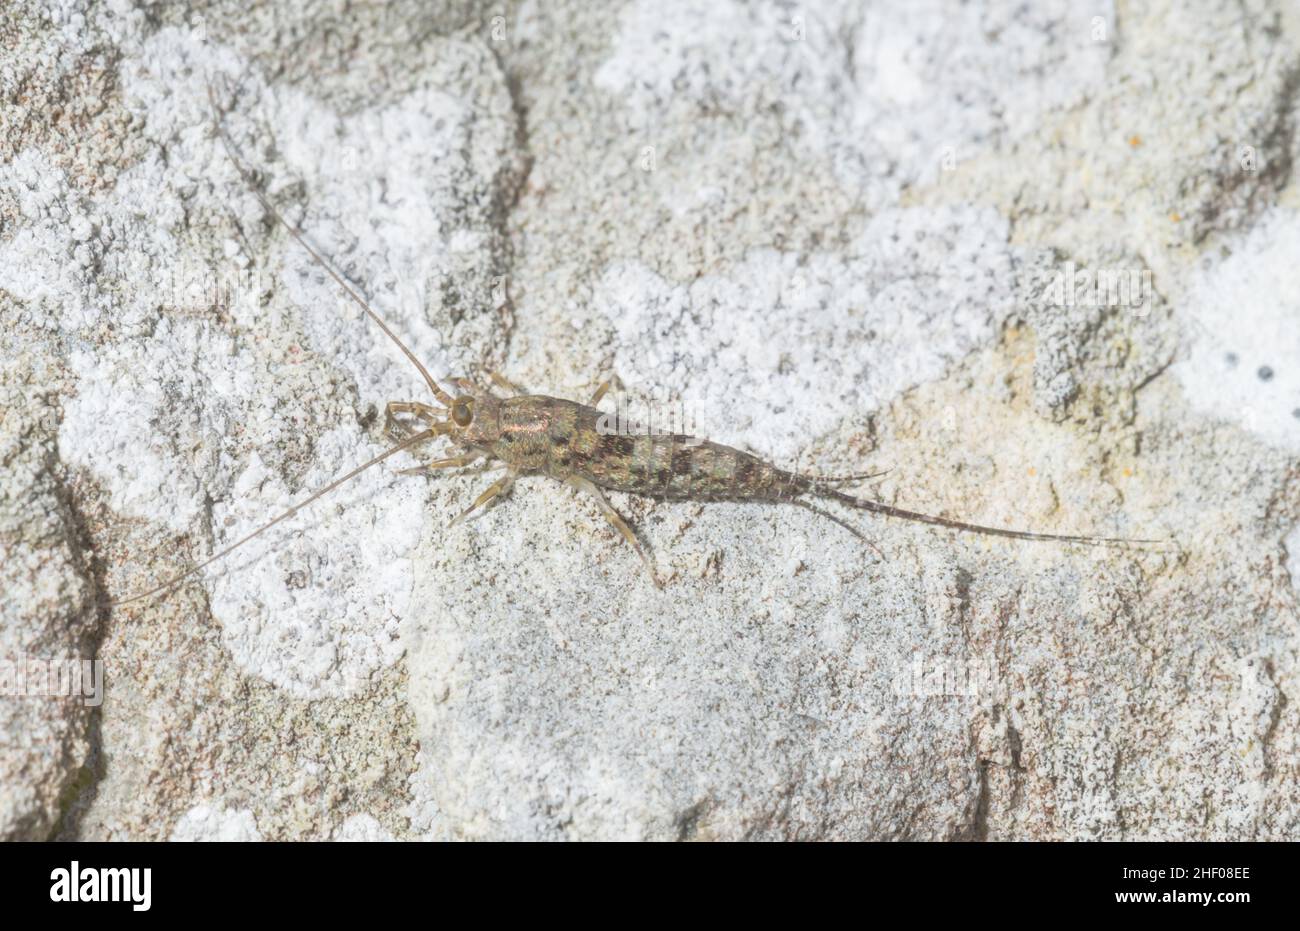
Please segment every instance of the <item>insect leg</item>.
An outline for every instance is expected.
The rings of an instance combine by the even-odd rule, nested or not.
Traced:
[[[507,379],[500,373],[494,370],[489,370],[487,374],[492,382],[498,387],[513,396],[517,396],[523,393],[518,387]]]
[[[387,403],[386,410],[390,419],[394,414],[411,413],[432,424],[438,422],[437,413],[439,409],[433,406],[419,402],[394,402]]]
[[[389,402],[386,407],[386,413],[384,429],[385,434],[395,438],[399,437],[397,429],[399,425],[395,418],[396,414],[412,414],[431,425],[437,425],[440,421],[436,416],[438,408],[418,402]]]
[[[577,489],[586,493],[595,499],[598,507],[606,518],[633,547],[641,559],[655,587],[662,589],[663,585],[657,576],[653,564],[629,525],[609,502],[600,488],[589,480],[572,476],[568,481]]]
[[[412,475],[445,468],[455,468],[470,464],[483,455],[481,451],[473,451],[459,456],[440,459],[415,467],[397,471],[401,475]]]
[[[508,491],[511,487],[516,477],[517,473],[512,469],[486,489],[473,503],[454,519],[449,526],[455,526],[463,520],[471,513],[497,496]]]
[[[588,406],[593,407],[597,406],[600,401],[608,391],[612,384],[612,379],[608,379],[602,382],[588,403]]]

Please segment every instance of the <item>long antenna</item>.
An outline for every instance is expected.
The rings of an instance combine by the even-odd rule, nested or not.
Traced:
[[[226,153],[242,178],[267,212],[288,231],[310,256],[361,308],[381,329],[414,365],[439,401],[449,407],[453,402],[451,396],[436,383],[425,367],[356,290],[317,253],[299,230],[288,222],[260,190],[252,173],[237,155],[234,145],[223,125],[214,87],[210,80],[207,87],[215,127]],[[367,470],[410,446],[448,431],[449,425],[438,424],[414,434],[377,456],[324,486],[299,503],[237,541],[181,573],[146,591],[120,600],[109,602],[109,606],[118,606],[145,599],[166,591],[296,514],[302,509]]]
[[[417,369],[439,401],[449,408],[453,402],[452,397],[436,383],[426,368],[406,345],[395,334],[380,316],[368,303],[307,241],[299,229],[288,222],[270,202],[257,185],[255,177],[239,157],[222,121],[213,85],[209,80],[207,88],[215,126],[227,154],[242,178],[267,212],[288,231],[310,256],[361,308],[382,330]]]
[[[316,491],[304,500],[242,538],[189,569],[146,591],[117,601],[109,602],[109,606],[115,607],[151,597],[167,590],[216,561],[222,558],[298,512],[303,508],[375,465],[420,441],[430,438],[440,431],[435,428],[430,428],[412,435],[393,447]]]

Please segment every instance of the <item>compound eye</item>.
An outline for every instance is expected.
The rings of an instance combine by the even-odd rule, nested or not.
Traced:
[[[469,426],[473,419],[472,408],[473,402],[472,398],[458,398],[453,403],[451,410],[451,418],[457,426],[464,427]]]

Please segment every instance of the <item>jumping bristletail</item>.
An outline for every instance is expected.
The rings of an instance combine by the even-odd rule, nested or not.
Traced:
[[[338,478],[262,526],[189,569],[148,590],[115,602],[120,605],[160,594],[247,543],[361,473],[400,452],[442,436],[457,446],[457,454],[433,460],[410,472],[462,467],[484,457],[503,463],[507,470],[453,520],[454,524],[509,490],[519,475],[537,472],[563,481],[592,497],[605,517],[636,550],[655,584],[661,586],[649,557],[629,525],[606,499],[605,489],[668,500],[763,502],[793,504],[834,521],[865,541],[858,529],[809,502],[808,498],[831,500],[864,511],[955,530],[1021,540],[1105,546],[1154,543],[1160,541],[1051,534],[985,526],[916,512],[848,494],[831,486],[871,476],[815,477],[784,470],[742,450],[687,435],[630,434],[605,427],[607,417],[596,407],[610,385],[604,382],[587,403],[522,393],[496,372],[489,378],[507,397],[497,396],[486,386],[461,377],[448,381],[459,393],[446,390],[360,295],[271,204],[240,157],[221,123],[215,92],[208,86],[216,130],[232,162],[265,209],[409,359],[429,387],[435,403],[406,401],[387,404],[387,433],[399,429],[398,414],[423,424],[383,453]]]

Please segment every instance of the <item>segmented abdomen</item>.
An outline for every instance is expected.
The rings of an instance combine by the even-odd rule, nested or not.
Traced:
[[[755,456],[721,444],[681,435],[614,437],[615,441],[632,440],[630,482],[616,475],[606,477],[607,487],[667,498],[703,500],[774,500],[795,496],[804,490],[806,483],[802,478],[777,468]]]
[[[750,454],[717,443],[688,436],[619,432],[616,418],[591,407],[557,399],[548,399],[549,460],[545,470],[559,479],[577,474],[604,488],[660,498],[703,500],[773,500],[791,497],[807,489],[808,480],[775,467]]]

